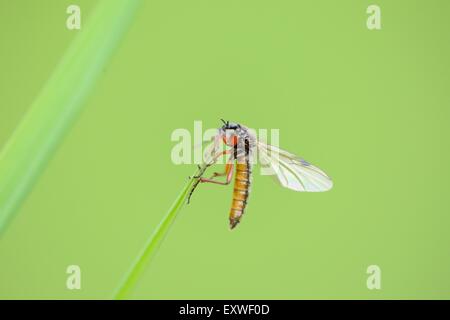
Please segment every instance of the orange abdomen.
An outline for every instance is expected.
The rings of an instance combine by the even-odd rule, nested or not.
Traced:
[[[251,170],[250,165],[247,161],[247,163],[236,163],[236,171],[232,203],[229,216],[230,224],[230,228],[233,229],[240,221],[244,213],[246,207],[247,201],[249,194],[250,188]]]

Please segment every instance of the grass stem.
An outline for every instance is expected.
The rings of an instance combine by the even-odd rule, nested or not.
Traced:
[[[190,191],[194,184],[198,180],[194,178],[190,178],[180,193],[167,213],[163,218],[153,233],[148,240],[143,249],[137,257],[129,272],[128,272],[116,293],[114,298],[117,300],[127,299],[136,285],[137,282],[140,277],[157,251],[168,232],[176,217],[183,205],[185,204]],[[194,176],[201,174],[204,170],[200,169]]]

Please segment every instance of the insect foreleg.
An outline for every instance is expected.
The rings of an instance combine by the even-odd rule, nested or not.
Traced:
[[[228,150],[221,151],[217,153],[213,156],[213,158],[209,164],[207,165],[209,166],[215,163],[220,157],[231,153],[232,151],[232,149],[228,149]]]
[[[187,198],[187,203],[189,204],[192,195],[199,183],[204,182],[209,182],[213,183],[226,185],[230,183],[232,177],[233,169],[232,156],[228,161],[224,176],[225,175],[227,175],[227,182],[220,182],[212,180],[213,176],[211,179],[206,179],[202,177],[207,168],[211,166],[215,163],[216,163],[217,159],[224,155],[229,154],[233,151],[230,149],[219,152],[215,154],[210,162],[206,164],[202,167],[199,166],[199,173],[195,176],[192,178],[197,179],[195,183],[193,185],[191,189]]]
[[[210,161],[210,162],[206,164],[205,163],[203,167],[199,166],[199,174],[198,174],[192,177],[196,179],[197,179],[201,178],[204,173],[207,169],[209,167],[215,164],[220,157],[231,153],[232,150],[226,150],[216,153]]]
[[[199,178],[200,182],[205,183],[213,183],[223,185],[227,185],[231,182],[233,174],[234,168],[233,157],[230,157],[226,165],[225,170],[225,171],[221,173],[215,172],[209,179],[203,178]],[[226,181],[224,182],[214,180],[215,177],[220,177],[222,176],[226,176]]]

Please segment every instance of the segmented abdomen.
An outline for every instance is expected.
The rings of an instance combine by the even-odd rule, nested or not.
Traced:
[[[229,217],[230,223],[230,228],[233,229],[240,221],[245,210],[250,189],[251,177],[251,168],[250,164],[247,160],[245,163],[236,163],[236,171],[232,203]]]

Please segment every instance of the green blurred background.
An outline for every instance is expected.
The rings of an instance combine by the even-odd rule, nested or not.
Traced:
[[[450,298],[450,214],[449,89],[450,79],[449,2],[445,0],[424,1],[385,1],[213,0],[145,0],[135,20],[90,97],[82,113],[0,240],[0,298],[108,299],[196,166],[171,164],[171,132],[178,127],[193,130],[193,120],[202,120],[205,128],[220,126],[219,118],[233,120],[255,128],[280,128],[280,145],[324,169],[335,181],[332,191],[318,194],[298,193],[279,187],[269,177],[255,176],[247,214],[236,230],[228,231],[228,212],[233,188],[204,184],[194,196],[192,204],[184,208],[131,298],[141,299],[194,298],[240,299],[245,298],[295,299],[314,298]],[[0,148],[4,145],[78,32],[65,29],[66,9],[70,3],[81,6],[83,26],[97,3],[93,0],[0,1]],[[369,31],[366,27],[366,7],[374,2],[382,9],[382,31]],[[382,289],[370,291],[366,286],[366,268],[374,263],[382,269]],[[66,289],[66,268],[73,263],[82,269],[82,290]]]

